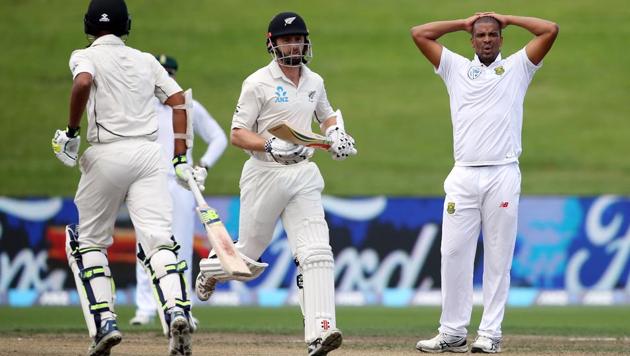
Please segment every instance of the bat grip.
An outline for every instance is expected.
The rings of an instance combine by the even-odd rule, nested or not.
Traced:
[[[194,197],[197,204],[197,206],[203,207],[207,206],[207,204],[195,180],[192,176],[192,175],[188,177],[187,183]]]

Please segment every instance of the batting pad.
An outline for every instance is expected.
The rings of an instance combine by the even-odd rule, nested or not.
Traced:
[[[66,251],[68,260],[78,292],[83,313],[88,329],[90,337],[95,337],[98,330],[101,326],[102,321],[108,319],[115,319],[114,310],[114,286],[107,258],[104,251],[97,248],[79,248],[78,238],[79,240],[78,227],[75,225],[70,225],[66,227]]]
[[[304,303],[303,307],[305,328],[305,342],[310,343],[330,329],[336,328],[334,289],[334,264],[332,251],[329,245],[317,245],[309,248],[305,256],[300,264],[303,270],[303,287]]]
[[[187,268],[185,260],[178,263],[176,253],[169,249],[159,249],[147,262],[142,263],[146,267],[151,278],[153,286],[154,296],[158,305],[158,313],[163,329],[164,334],[168,336],[170,321],[170,317],[167,312],[170,308],[177,307],[182,308],[189,318],[190,304],[186,291],[187,290],[186,283],[183,273]]]
[[[200,272],[210,276],[218,281],[223,282],[231,280],[246,281],[252,280],[258,277],[268,265],[267,263],[255,261],[243,254],[239,251],[240,256],[250,270],[252,274],[250,277],[236,276],[230,274],[225,271],[216,255],[212,255],[207,258],[201,259],[200,263]]]

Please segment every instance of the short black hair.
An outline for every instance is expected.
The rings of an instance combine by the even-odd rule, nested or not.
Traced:
[[[501,36],[502,31],[501,27],[501,23],[495,17],[491,16],[483,16],[474,21],[472,28],[472,32],[474,33],[475,25],[478,23],[495,23],[499,29],[499,33]]]

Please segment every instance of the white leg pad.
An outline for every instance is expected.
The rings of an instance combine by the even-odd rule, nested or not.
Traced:
[[[142,262],[151,278],[154,296],[158,305],[157,309],[163,329],[164,334],[168,336],[170,325],[169,315],[166,312],[171,308],[178,307],[184,310],[189,318],[190,306],[190,301],[186,292],[188,290],[183,273],[187,268],[186,261],[177,262],[177,255],[172,250],[166,249],[160,249],[147,261]]]
[[[267,263],[259,262],[255,261],[243,254],[239,252],[243,260],[249,268],[252,273],[252,277],[234,276],[225,271],[216,255],[213,255],[208,258],[201,259],[200,264],[200,272],[213,278],[218,281],[223,282],[231,280],[246,281],[252,280],[258,277],[268,265]]]
[[[79,248],[78,239],[78,229],[76,225],[70,225],[66,227],[66,252],[68,260],[78,292],[83,313],[88,329],[90,337],[96,336],[97,332],[101,325],[102,321],[109,319],[115,319],[114,308],[114,285],[105,250],[87,247]]]
[[[300,263],[303,270],[303,283],[304,303],[303,308],[305,320],[305,342],[310,343],[327,331],[336,327],[334,288],[334,264],[332,251],[329,245],[317,245],[315,246],[310,246],[304,254]]]

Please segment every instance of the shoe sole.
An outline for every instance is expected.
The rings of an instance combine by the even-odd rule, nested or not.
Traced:
[[[420,347],[416,347],[416,349],[422,352],[429,353],[442,353],[447,352],[460,353],[464,353],[468,352],[468,348],[466,344],[462,346],[454,347],[450,347],[443,349],[436,350],[432,349],[428,349]]]
[[[211,291],[209,292],[207,297],[206,298],[205,293],[200,292],[201,289],[197,282],[198,282],[196,279],[195,286],[195,293],[198,299],[202,301],[206,301],[210,299],[210,298],[214,292],[215,287],[216,289],[216,284],[217,282],[215,281]]]
[[[500,349],[492,351],[487,351],[482,348],[478,347],[472,347],[471,349],[471,353],[498,353],[502,351]]]
[[[113,347],[119,344],[122,340],[122,334],[118,331],[114,331],[104,337],[94,349],[88,352],[88,356],[109,356]]]
[[[174,341],[173,346],[170,351],[170,356],[182,356],[180,355],[188,356],[192,355],[192,346],[191,333],[190,326],[188,322],[185,318],[177,318],[172,321],[170,329],[171,337]]]
[[[325,356],[330,352],[340,347],[342,343],[343,339],[342,333],[339,331],[330,334],[322,341],[320,349],[316,353],[310,354],[313,356]]]

